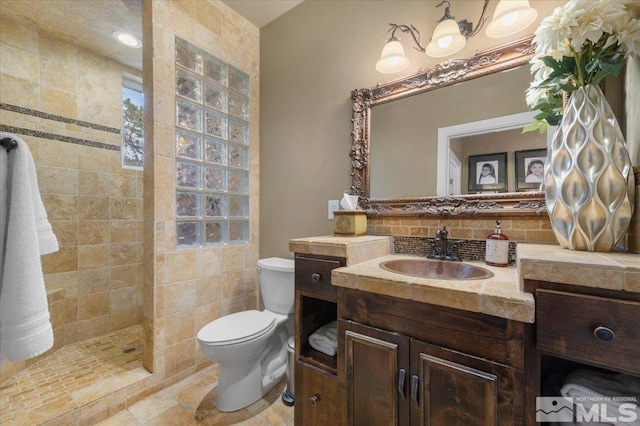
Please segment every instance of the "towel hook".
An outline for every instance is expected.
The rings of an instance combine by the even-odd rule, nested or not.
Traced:
[[[7,137],[0,140],[0,145],[5,148],[8,152],[18,147],[18,145],[17,141],[9,137]]]

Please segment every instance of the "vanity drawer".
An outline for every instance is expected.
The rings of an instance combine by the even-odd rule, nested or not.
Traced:
[[[331,285],[331,271],[336,268],[344,266],[345,261],[341,258],[319,257],[315,257],[307,255],[296,255],[295,260],[295,281],[297,290],[302,290],[335,301],[337,297],[337,288]]]
[[[640,303],[629,301],[540,289],[536,291],[536,315],[537,345],[538,349],[565,356],[568,358],[626,372],[640,373],[640,326]]]

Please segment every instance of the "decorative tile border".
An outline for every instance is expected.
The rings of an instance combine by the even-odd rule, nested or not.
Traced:
[[[396,236],[394,236],[394,252],[396,253],[422,256],[426,257],[430,253],[435,241],[434,237],[397,236]],[[449,246],[457,245],[459,254],[463,260],[476,261],[484,261],[486,250],[486,240],[462,239],[448,239]],[[509,253],[511,261],[515,261],[516,251],[516,243],[509,241]]]
[[[0,124],[0,131],[29,136],[65,142],[80,145],[117,151],[120,151],[120,146],[107,144],[84,139],[82,139],[50,133],[10,126]]]
[[[57,115],[9,104],[4,103],[0,103],[0,109],[23,114],[60,122],[77,125],[81,127],[84,127],[116,134],[121,134],[121,130],[117,128],[114,128],[93,123]]]

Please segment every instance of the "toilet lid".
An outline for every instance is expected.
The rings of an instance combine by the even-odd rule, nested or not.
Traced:
[[[217,345],[239,343],[255,338],[270,331],[275,326],[275,317],[266,311],[248,310],[224,316],[209,323],[200,330],[197,335],[198,340],[204,343],[212,345]]]

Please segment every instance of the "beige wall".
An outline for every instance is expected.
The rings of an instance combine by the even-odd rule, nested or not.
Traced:
[[[145,123],[144,218],[144,323],[146,337],[144,345],[144,366],[154,373],[154,380],[172,381],[194,372],[196,368],[209,362],[201,352],[195,336],[201,327],[220,316],[258,306],[257,262],[258,258],[259,166],[259,30],[222,3],[215,1],[186,0],[176,1],[145,0],[143,4]],[[176,250],[175,191],[175,39],[176,35],[248,73],[251,81],[250,98],[250,244]]]
[[[43,272],[50,302],[55,339],[54,348],[141,323],[142,291],[142,172],[121,168],[120,151],[107,148],[119,146],[122,109],[122,73],[135,71],[38,31],[26,22],[17,23],[3,16],[0,31],[1,64],[0,69],[0,124],[4,130],[16,133],[26,141],[34,158],[41,196],[60,246],[60,251],[42,257]],[[106,146],[88,146],[58,139],[65,137],[100,143]],[[108,126],[112,131],[107,131],[98,126]],[[70,122],[71,118],[85,123]]]
[[[374,68],[386,39],[389,22],[413,24],[421,31],[423,41],[427,41],[443,11],[435,8],[437,1],[331,1],[307,0],[261,30],[261,112],[261,200],[262,204],[261,221],[260,256],[292,256],[287,249],[290,238],[332,233],[332,222],[327,219],[327,200],[340,198],[343,191],[350,187],[351,108],[350,93],[353,89],[367,87],[413,73],[441,62],[421,54],[410,47],[410,36],[402,35],[406,52],[412,62],[408,69],[399,74],[385,75],[378,73]],[[565,1],[535,1],[531,4],[539,11],[538,21],[521,33],[502,39],[490,39],[482,33],[470,39],[465,48],[456,55],[463,58],[477,50],[481,50],[531,34],[541,19]],[[458,19],[478,20],[482,5],[482,0],[452,0],[451,11]],[[487,12],[492,15],[497,2],[490,2]]]

